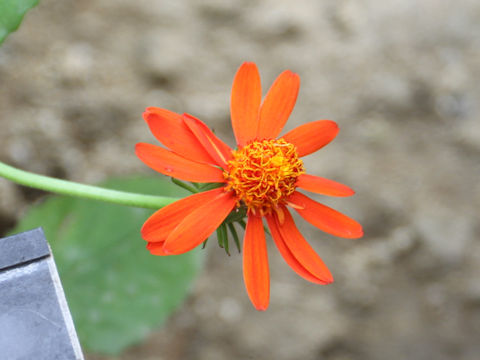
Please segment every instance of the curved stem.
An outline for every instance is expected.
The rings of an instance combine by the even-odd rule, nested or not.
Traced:
[[[163,207],[179,199],[176,198],[148,195],[112,190],[94,186],[77,183],[41,175],[36,174],[18,169],[0,162],[0,176],[19,184],[30,187],[60,194],[110,202],[122,205],[145,208],[158,209]]]

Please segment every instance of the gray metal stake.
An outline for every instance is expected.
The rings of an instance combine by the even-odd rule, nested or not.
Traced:
[[[39,360],[80,360],[84,359],[54,261],[42,229],[37,229],[0,239],[0,360],[9,360],[32,359]]]

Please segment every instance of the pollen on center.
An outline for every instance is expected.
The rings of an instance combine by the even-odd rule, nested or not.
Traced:
[[[224,172],[224,176],[227,183],[227,190],[233,190],[238,200],[239,205],[242,203],[246,205],[249,211],[263,215],[268,214],[278,209],[278,205],[282,204],[285,198],[294,192],[296,185],[297,177],[305,172],[302,161],[298,157],[295,146],[282,139],[268,140],[254,141],[237,150],[233,151],[233,157],[228,163],[228,167]]]

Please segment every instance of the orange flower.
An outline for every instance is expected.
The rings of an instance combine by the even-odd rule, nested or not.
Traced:
[[[231,97],[231,120],[238,147],[235,151],[219,139],[203,122],[188,114],[180,115],[167,110],[153,107],[147,108],[144,117],[155,137],[168,149],[150,144],[140,143],[136,145],[136,155],[148,166],[161,173],[181,180],[202,183],[220,183],[219,187],[189,196],[159,210],[147,220],[141,230],[142,237],[148,242],[147,248],[154,255],[182,254],[198,246],[214,232],[232,211],[241,208],[246,209],[248,217],[243,244],[243,267],[245,286],[250,299],[257,310],[266,310],[269,303],[269,270],[265,235],[262,218],[265,218],[276,246],[285,260],[296,273],[307,280],[319,284],[329,284],[334,280],[329,270],[298,230],[287,207],[293,208],[301,217],[325,232],[344,238],[359,238],[364,234],[361,225],[352,219],[299,193],[297,188],[324,195],[335,196],[350,196],[355,192],[343,184],[317,176],[306,174],[301,158],[318,150],[334,139],[339,130],[335,122],[328,120],[319,120],[302,125],[278,138],[295,104],[300,84],[299,76],[288,70],[280,74],[261,103],[260,75],[255,64],[246,62],[239,69],[234,79]]]

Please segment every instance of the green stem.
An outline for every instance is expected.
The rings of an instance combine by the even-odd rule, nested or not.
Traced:
[[[159,209],[179,199],[176,198],[148,195],[112,190],[94,186],[77,183],[36,174],[15,168],[0,162],[0,176],[19,184],[26,186],[60,194],[110,202],[122,205],[145,208]]]

